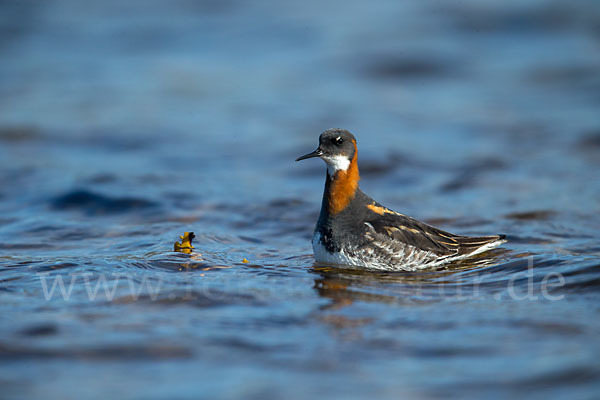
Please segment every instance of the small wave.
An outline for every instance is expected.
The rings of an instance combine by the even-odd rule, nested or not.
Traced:
[[[52,208],[59,210],[75,210],[83,212],[90,215],[115,214],[142,211],[158,207],[158,203],[146,199],[131,197],[112,197],[84,190],[74,190],[55,198],[51,203]]]

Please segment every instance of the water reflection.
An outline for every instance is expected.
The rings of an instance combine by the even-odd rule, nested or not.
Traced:
[[[314,265],[310,271],[321,276],[314,280],[314,288],[319,295],[333,301],[324,308],[340,308],[356,301],[361,301],[402,304],[425,302],[438,302],[450,297],[457,297],[474,296],[479,294],[478,286],[482,282],[478,278],[483,275],[489,267],[498,266],[501,260],[510,254],[509,250],[499,248],[474,256],[470,258],[449,263],[438,269],[414,272],[390,272],[372,271],[344,266],[326,266]],[[522,266],[526,269],[528,264],[525,260]]]

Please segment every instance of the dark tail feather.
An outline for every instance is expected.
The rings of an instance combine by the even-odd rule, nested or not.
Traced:
[[[493,243],[505,240],[506,236],[504,235],[492,235],[494,236],[472,237],[467,237],[461,236],[454,238],[459,244],[459,254],[468,254],[473,252],[480,248]]]

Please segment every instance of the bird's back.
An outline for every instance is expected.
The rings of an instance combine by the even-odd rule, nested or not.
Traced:
[[[347,263],[378,269],[390,269],[413,270],[429,267],[482,252],[501,244],[504,238],[500,235],[473,237],[452,234],[405,215],[395,212],[384,207],[359,190],[356,197],[344,212],[337,215],[322,215],[317,226],[315,239],[317,241],[314,253],[322,255],[320,262],[329,262],[333,260],[341,260]],[[335,254],[334,258],[329,256]]]

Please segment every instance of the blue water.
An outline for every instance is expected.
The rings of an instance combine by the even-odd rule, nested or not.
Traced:
[[[58,0],[3,2],[0,7],[0,398],[115,398],[138,399],[189,398],[422,398],[509,397],[594,399],[600,392],[600,178],[600,8],[592,1],[427,2],[423,1],[342,2],[132,1],[87,2]],[[320,131],[341,126],[358,136],[361,188],[386,206],[461,235],[507,234],[510,241],[498,249],[442,269],[415,273],[379,273],[315,265],[310,242],[320,205],[326,167],[318,160],[292,161],[315,148]],[[196,232],[193,254],[173,253],[173,244],[184,231]]]

